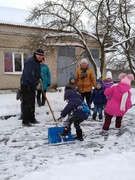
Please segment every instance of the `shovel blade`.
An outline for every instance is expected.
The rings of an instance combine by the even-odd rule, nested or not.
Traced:
[[[61,143],[62,142],[74,141],[76,140],[72,137],[71,133],[71,130],[69,131],[68,136],[67,138],[62,138],[58,135],[62,133],[63,133],[64,129],[64,127],[50,127],[52,128],[48,128],[48,142],[51,144]]]

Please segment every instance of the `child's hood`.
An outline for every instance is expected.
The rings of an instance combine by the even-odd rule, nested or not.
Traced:
[[[77,98],[82,99],[82,96],[73,90],[71,89],[67,89],[65,92],[64,96],[64,100],[68,100]]]

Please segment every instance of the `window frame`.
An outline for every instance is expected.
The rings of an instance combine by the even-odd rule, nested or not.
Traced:
[[[25,52],[15,52],[17,51],[12,52],[8,51],[4,51],[4,74],[22,74],[22,73],[24,66],[24,55],[25,53],[29,55],[29,53]],[[12,66],[13,72],[6,72],[5,69],[5,53],[11,53],[12,55]],[[15,54],[20,54],[21,56],[21,71],[15,71]]]
[[[95,60],[99,59],[100,57],[100,49],[98,48],[92,48],[88,49],[90,50],[92,55]],[[93,53],[95,52],[92,53],[92,51],[97,51],[98,53],[98,57],[94,57]]]
[[[100,49],[98,48],[89,48],[90,51],[93,57],[92,50],[99,52],[98,53],[98,57],[94,57],[93,56],[94,60],[99,60],[100,56]],[[83,58],[86,58],[87,60],[87,55],[85,51],[83,54]]]

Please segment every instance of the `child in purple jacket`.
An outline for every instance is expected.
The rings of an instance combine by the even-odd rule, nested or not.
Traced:
[[[111,71],[108,71],[106,75],[106,79],[104,80],[103,81],[103,87],[104,89],[109,88],[114,84],[114,83],[112,79],[112,75]]]
[[[77,139],[81,141],[83,141],[82,130],[80,127],[80,123],[87,119],[90,113],[90,111],[89,107],[85,104],[85,109],[83,106],[84,101],[83,100],[82,96],[73,90],[71,89],[67,89],[65,92],[64,96],[64,100],[66,100],[68,104],[65,107],[61,113],[61,117],[57,119],[60,123],[63,119],[65,117],[68,115],[68,116],[65,122],[64,123],[64,130],[62,134],[60,135],[65,136],[67,136],[69,131],[71,126],[73,122],[76,130],[77,137],[74,139]]]
[[[102,86],[104,89],[105,91],[108,87],[109,89],[112,85],[113,86],[114,83],[112,79],[112,75],[111,71],[108,71],[106,75],[106,79],[104,81],[103,79]],[[106,101],[108,101],[111,97],[112,96],[108,96],[107,98],[106,96]],[[104,116],[105,114],[105,105],[104,107]]]

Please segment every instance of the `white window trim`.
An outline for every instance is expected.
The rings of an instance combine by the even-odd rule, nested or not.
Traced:
[[[14,54],[16,54],[12,52],[12,59],[13,69],[13,73],[17,73],[15,71],[15,58],[14,60],[15,56]]]
[[[12,54],[12,60],[13,68],[13,72],[4,72],[4,74],[14,74],[18,75],[22,74],[22,73],[24,66],[24,58],[23,54],[25,53],[21,52],[11,52]],[[22,64],[21,63],[22,70],[20,71],[15,71],[15,54],[21,54],[21,62]]]
[[[4,74],[11,74],[18,75],[22,74],[21,70],[20,72],[4,72]]]

